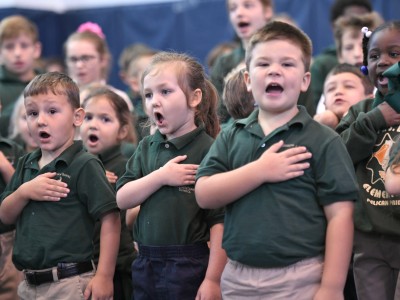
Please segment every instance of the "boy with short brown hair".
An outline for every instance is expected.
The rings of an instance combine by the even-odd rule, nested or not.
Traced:
[[[326,110],[315,115],[313,118],[317,121],[334,129],[336,128],[342,118],[347,112],[351,106],[359,102],[368,98],[373,98],[374,86],[367,76],[362,73],[359,68],[353,65],[345,64],[339,64],[332,69],[327,75],[324,86],[324,98]]]
[[[35,24],[23,16],[18,15],[14,15],[2,19],[0,23],[0,54],[1,58],[0,75],[0,97],[3,106],[2,113],[0,120],[0,131],[2,136],[8,136],[9,120],[15,103],[25,87],[40,71],[35,70],[35,63],[41,54],[41,45],[39,38],[38,30]]]
[[[334,131],[312,120],[304,108],[296,105],[300,92],[306,90],[310,82],[309,68],[312,50],[311,42],[304,32],[294,26],[281,22],[270,22],[253,36],[246,50],[246,81],[248,90],[252,92],[258,107],[248,118],[238,121],[221,132],[198,169],[195,191],[198,204],[204,208],[226,207],[223,247],[229,259],[221,278],[221,288],[224,299],[340,299],[343,295],[343,289],[351,255],[353,231],[353,202],[357,196],[357,184],[351,160],[340,138]]]
[[[18,293],[21,299],[47,298],[52,299],[81,299],[83,294],[87,300],[91,294],[92,299],[110,299],[113,295],[113,278],[119,243],[120,229],[120,220],[114,192],[106,177],[104,168],[98,159],[84,150],[81,141],[74,141],[75,130],[83,122],[84,112],[79,103],[79,89],[72,79],[62,73],[46,73],[35,77],[26,88],[24,93],[28,127],[39,148],[20,159],[13,177],[1,197],[0,220],[6,224],[16,224],[16,233],[13,254],[13,262],[19,270],[23,270],[26,279],[19,286]],[[93,252],[92,240],[95,222],[98,218],[101,222],[100,255],[97,271],[92,260]]]

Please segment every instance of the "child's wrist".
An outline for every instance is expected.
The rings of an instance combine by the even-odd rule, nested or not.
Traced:
[[[114,273],[114,272],[105,271],[101,271],[97,270],[95,274],[95,277],[99,278],[101,277],[102,279],[109,280],[113,281]]]

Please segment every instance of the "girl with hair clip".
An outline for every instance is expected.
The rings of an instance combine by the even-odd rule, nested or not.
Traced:
[[[139,254],[132,266],[132,274],[135,299],[221,299],[220,277],[226,261],[226,255],[221,246],[222,239],[224,210],[205,210],[200,208],[196,201],[194,192],[195,176],[199,165],[219,131],[219,125],[216,111],[218,98],[215,88],[206,78],[203,67],[194,59],[184,54],[163,52],[156,55],[142,76],[142,92],[147,112],[158,128],[156,132],[140,141],[137,149],[127,164],[127,171],[117,183],[117,202],[121,210],[141,206],[134,228],[134,238],[139,244]]]
[[[400,281],[398,277],[400,269],[400,207],[400,195],[390,195],[390,190],[385,189],[385,177],[389,159],[390,148],[399,137],[400,127],[400,21],[388,21],[375,29],[372,33],[366,28],[361,29],[365,35],[363,42],[364,60],[362,70],[374,84],[377,89],[374,99],[367,99],[352,106],[343,118],[336,129],[341,135],[346,145],[354,164],[359,184],[359,201],[355,204],[354,274],[358,298],[363,300],[376,299],[385,300],[400,299]]]
[[[136,138],[131,119],[131,115],[125,102],[122,98],[112,91],[105,87],[100,87],[88,90],[88,94],[82,104],[86,114],[80,129],[81,137],[84,145],[88,152],[98,156],[105,168],[107,178],[114,188],[118,178],[122,176],[125,171],[125,166],[128,159],[121,153],[121,144],[123,141],[132,143],[136,143]],[[129,300],[132,294],[132,283],[130,267],[136,255],[131,235],[125,223],[126,215],[126,211],[121,209],[121,227],[120,244],[114,276],[114,299]],[[100,222],[96,223],[94,238],[94,260],[97,265],[99,257],[100,249]]]
[[[101,28],[97,23],[87,22],[80,25],[77,30],[69,36],[64,44],[64,50],[68,75],[76,82],[82,92],[86,88],[90,87],[92,85],[98,85],[100,84],[106,86],[123,98],[126,102],[130,111],[133,111],[133,106],[128,95],[126,93],[111,86],[106,83],[112,61],[111,55],[106,40],[106,38]]]

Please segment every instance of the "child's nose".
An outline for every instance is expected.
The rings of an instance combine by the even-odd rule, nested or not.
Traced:
[[[389,55],[384,53],[381,53],[381,54],[378,61],[377,65],[379,66],[383,66],[392,65],[394,63]]]
[[[363,50],[361,46],[357,47],[355,47],[354,54],[354,56],[358,58],[363,56]]]
[[[235,12],[236,16],[240,16],[243,15],[244,9],[242,6],[238,6],[235,10]]]
[[[338,95],[342,94],[343,92],[343,88],[338,87],[338,88],[335,89],[335,94],[334,92],[335,96]]]
[[[20,56],[22,52],[22,47],[18,45],[17,44],[14,48],[14,53],[16,56]]]
[[[39,125],[45,125],[46,123],[46,119],[44,115],[45,114],[38,114],[37,119],[38,126]]]
[[[89,123],[89,128],[92,129],[97,129],[98,125],[97,127],[97,121],[96,121],[92,119]]]
[[[280,68],[278,64],[272,64],[269,66],[269,70],[268,74],[271,75],[276,75],[280,74]]]
[[[154,95],[151,101],[151,106],[153,107],[157,107],[161,104],[160,103],[158,96]]]

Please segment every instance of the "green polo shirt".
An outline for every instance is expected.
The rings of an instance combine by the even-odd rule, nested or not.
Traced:
[[[126,225],[126,210],[120,210],[121,224],[120,245],[117,259],[116,268],[118,270],[126,270],[130,275],[131,264],[136,256],[132,237]],[[122,154],[120,144],[109,149],[98,155],[99,158],[103,164],[105,169],[114,173],[120,178],[125,172],[128,159]],[[100,231],[101,229],[100,222],[96,222],[95,231],[93,242],[94,242],[94,259],[97,264],[100,251]],[[115,188],[115,184],[111,185]]]
[[[19,161],[15,174],[2,196],[2,200],[13,192],[23,183],[31,180],[41,174],[49,172],[57,172],[56,178],[67,183],[70,191],[67,197],[56,202],[31,200],[23,209],[16,223],[16,235],[13,253],[13,261],[18,269],[42,269],[56,266],[60,262],[79,262],[91,260],[93,249],[92,240],[95,221],[110,212],[118,209],[115,200],[115,193],[108,181],[101,163],[96,157],[84,151],[81,141],[76,141],[58,157],[41,169],[38,164],[41,154],[40,148],[26,155]]]
[[[227,206],[225,214],[223,246],[229,258],[244,264],[256,267],[267,268],[281,267],[293,264],[303,259],[313,257],[324,253],[325,237],[327,221],[322,207],[338,201],[355,200],[357,196],[357,185],[353,167],[344,145],[339,136],[331,129],[314,121],[302,106],[300,112],[288,123],[265,136],[258,122],[258,109],[246,119],[239,120],[221,132],[201,164],[196,178],[233,170],[256,160],[273,144],[283,139],[286,145],[306,146],[313,155],[309,161],[311,166],[302,176],[279,183],[266,183]]]
[[[128,160],[128,158],[122,154],[121,147],[121,145],[116,145],[106,150],[98,155],[98,157],[103,164],[103,165],[105,169],[114,173],[119,177],[120,177],[125,173],[126,169],[126,164]],[[116,184],[112,184],[112,185],[115,189]]]
[[[0,65],[0,99],[2,106],[0,121],[0,131],[2,136],[7,136],[8,132],[10,119],[14,106],[14,105],[18,98],[22,93],[25,87],[26,87],[30,80],[26,81],[21,81],[16,74],[13,73],[6,69],[4,65]],[[42,72],[39,70],[34,70],[36,75]]]
[[[145,201],[141,204],[139,214],[134,225],[134,239],[140,244],[150,246],[181,245],[192,244],[198,242],[205,242],[209,240],[209,228],[218,223],[222,223],[224,217],[223,210],[203,210],[196,203],[193,184],[188,186],[164,186],[154,193]],[[117,182],[117,190],[128,182],[145,176],[165,165],[170,160],[180,155],[187,155],[187,159],[181,163],[190,164],[199,164],[207,152],[213,140],[205,131],[202,126],[193,131],[175,139],[168,140],[157,130],[154,135],[145,137],[139,144],[137,149],[127,164],[127,170],[123,177]]]
[[[19,158],[23,156],[24,153],[22,148],[16,143],[11,140],[0,137],[0,150],[9,161],[10,161],[14,168],[16,167]],[[13,230],[15,228],[14,225],[7,225],[3,224],[0,220],[0,234]],[[0,193],[2,193],[6,187],[6,183],[2,176],[0,176]]]

